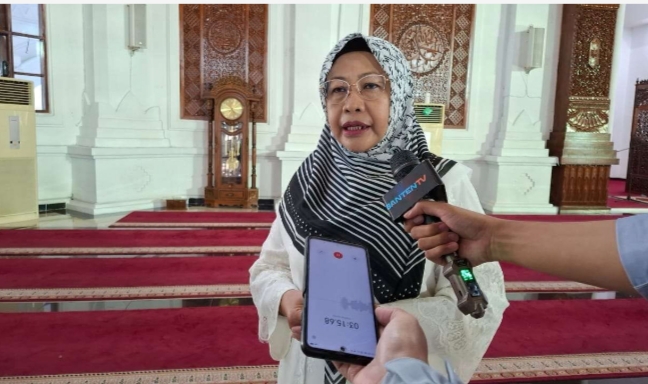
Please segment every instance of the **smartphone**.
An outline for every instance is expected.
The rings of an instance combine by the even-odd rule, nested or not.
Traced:
[[[367,365],[374,358],[378,337],[378,329],[374,309],[374,300],[368,250],[360,245],[310,235],[306,240],[306,265],[304,291],[304,307],[302,315],[302,324],[301,347],[306,356],[363,365]]]

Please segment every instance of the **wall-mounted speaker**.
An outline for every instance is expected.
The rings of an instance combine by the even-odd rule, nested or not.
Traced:
[[[133,51],[146,48],[146,4],[128,4],[127,6],[128,24],[128,48]]]
[[[543,64],[544,42],[545,28],[536,28],[532,26],[527,30],[527,39],[525,60],[524,67],[527,73],[536,68],[541,68]]]

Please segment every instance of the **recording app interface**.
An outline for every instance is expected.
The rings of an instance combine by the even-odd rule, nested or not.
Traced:
[[[307,326],[307,342],[309,346],[320,349],[343,352],[355,355],[374,357],[377,342],[376,338],[373,308],[373,299],[370,289],[370,279],[365,250],[354,246],[310,238],[309,249],[309,274]]]

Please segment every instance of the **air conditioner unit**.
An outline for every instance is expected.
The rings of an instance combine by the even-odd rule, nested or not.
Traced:
[[[445,110],[445,105],[441,104],[425,103],[414,103],[415,115],[425,134],[428,143],[429,149],[433,154],[441,155],[444,122]]]
[[[32,222],[38,219],[37,170],[36,163],[36,147],[35,114],[33,95],[33,84],[29,81],[0,77],[0,226],[12,226],[16,223]]]

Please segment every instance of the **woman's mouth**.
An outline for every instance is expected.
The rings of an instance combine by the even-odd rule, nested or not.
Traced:
[[[344,123],[342,127],[344,137],[356,137],[361,135],[365,132],[371,128],[370,126],[361,122],[355,121]]]

